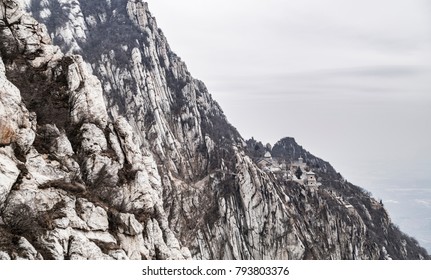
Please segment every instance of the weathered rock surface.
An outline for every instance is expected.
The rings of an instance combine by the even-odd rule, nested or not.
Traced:
[[[236,130],[227,121],[221,109],[208,92],[204,84],[191,76],[184,63],[170,49],[166,39],[142,0],[101,1],[55,0],[34,1],[0,0],[0,218],[0,259],[268,259],[411,259],[428,258],[427,254],[414,240],[403,234],[392,224],[384,208],[361,189],[343,180],[329,164],[311,155],[289,138],[283,139],[272,148],[273,155],[289,163],[300,156],[319,174],[323,187],[313,190],[270,172],[264,172],[255,164],[257,143],[245,142]]]
[[[128,122],[118,117],[116,121],[109,120],[99,79],[92,75],[82,58],[77,55],[64,56],[58,47],[53,46],[45,27],[20,8],[20,1],[1,1],[0,18],[1,51],[0,76],[1,86],[0,113],[1,119],[0,132],[0,204],[1,214],[5,221],[1,226],[5,234],[1,237],[23,236],[19,246],[8,246],[2,250],[1,258],[100,259],[155,258],[182,259],[191,257],[187,249],[182,247],[168,226],[168,220],[163,208],[161,180],[151,152],[143,150],[135,141],[134,132]],[[138,222],[133,213],[121,213],[119,217],[108,213],[128,210],[141,217]],[[11,218],[17,215],[23,218],[18,221]],[[44,17],[51,13],[45,8]],[[114,226],[118,218],[121,226]],[[79,36],[78,27],[73,34]],[[63,5],[71,1],[59,1]],[[44,0],[45,5],[54,3]],[[28,252],[22,256],[21,251]]]

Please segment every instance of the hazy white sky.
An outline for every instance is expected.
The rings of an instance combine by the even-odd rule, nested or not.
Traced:
[[[167,37],[172,49],[186,62],[193,76],[204,81],[215,99],[220,103],[230,121],[245,138],[253,137],[264,142],[274,143],[282,137],[291,136],[312,153],[328,161],[350,181],[372,191],[377,197],[382,197],[401,228],[413,234],[431,251],[431,131],[431,0],[425,0],[180,0],[148,0],[150,9]],[[429,224],[424,223],[424,217],[428,217]],[[416,217],[419,223],[412,225]]]
[[[164,0],[149,0],[150,9],[167,37],[173,50],[185,60],[190,70],[195,77],[204,81],[215,98],[221,105],[232,124],[247,138],[252,136],[265,142],[273,143],[283,136],[293,136],[310,151],[334,163],[336,169],[342,169],[351,160],[362,160],[366,157],[377,158],[393,157],[405,160],[423,156],[431,157],[431,130],[427,129],[431,114],[431,60],[431,0],[267,0],[263,1],[237,0],[184,0],[180,1]],[[411,142],[409,150],[402,147]]]

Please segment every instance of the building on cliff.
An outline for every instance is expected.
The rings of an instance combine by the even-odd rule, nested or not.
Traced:
[[[269,151],[267,151],[264,156],[263,158],[258,159],[256,163],[257,163],[258,167],[262,169],[263,171],[268,172],[280,172],[283,170],[282,169],[279,163],[274,159]]]
[[[313,172],[304,161],[302,157],[299,157],[297,161],[292,162],[289,169],[289,174],[288,178],[296,182],[301,184],[301,185],[309,187],[315,190],[317,187],[321,186],[321,184],[317,179],[316,173]]]

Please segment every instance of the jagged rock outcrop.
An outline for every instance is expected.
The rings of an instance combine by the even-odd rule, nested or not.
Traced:
[[[265,172],[256,165],[254,149],[257,144],[244,141],[234,127],[228,123],[221,109],[208,92],[204,84],[191,76],[184,63],[173,53],[145,3],[139,0],[99,1],[59,0],[32,1],[0,0],[0,118],[0,258],[61,259],[371,259],[387,258],[406,259],[428,258],[426,252],[392,225],[385,209],[365,192],[343,180],[329,164],[311,155],[290,139],[283,139],[271,149],[280,160],[290,161],[301,155],[318,174],[324,187],[314,191],[271,172]],[[346,210],[346,202],[353,207]]]
[[[2,250],[2,258],[19,258],[21,251],[26,251],[25,257],[32,259],[41,258],[71,259],[152,258],[178,259],[191,258],[187,248],[182,248],[167,225],[168,221],[164,212],[159,178],[154,174],[155,164],[152,155],[142,156],[136,143],[130,126],[119,118],[115,123],[109,120],[103,97],[102,86],[98,79],[90,73],[81,57],[76,55],[65,56],[58,47],[53,46],[45,28],[20,8],[19,1],[2,1],[0,13],[1,60],[0,69],[1,91],[1,145],[0,152],[1,182],[0,203],[2,218],[2,238],[7,239],[8,235],[21,236],[16,246],[14,242]],[[120,227],[115,226],[115,218],[108,219],[111,215],[128,218],[128,222],[123,222]],[[143,219],[145,230],[135,217]],[[124,200],[117,201],[121,194]]]

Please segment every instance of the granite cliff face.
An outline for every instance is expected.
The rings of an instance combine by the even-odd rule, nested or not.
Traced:
[[[170,49],[166,39],[143,1],[137,0],[80,1],[76,0],[0,0],[0,259],[317,259],[413,259],[428,258],[426,251],[392,224],[383,206],[361,189],[345,181],[329,164],[311,155],[290,138],[283,139],[269,149],[254,140],[244,141],[235,128],[228,123],[221,109],[208,92],[204,84],[191,76],[184,63]],[[263,150],[271,152],[274,160],[289,163],[301,157],[319,177],[320,187],[315,189],[257,165]]]

